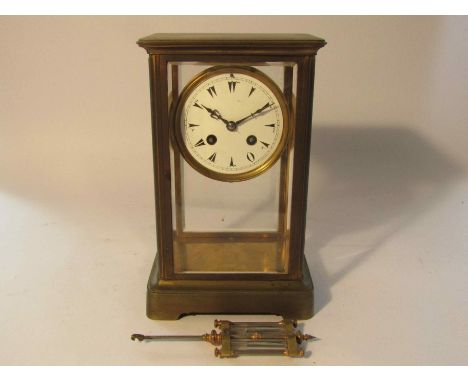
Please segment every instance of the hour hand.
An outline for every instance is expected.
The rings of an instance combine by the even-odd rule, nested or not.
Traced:
[[[230,122],[228,121],[222,117],[218,110],[209,108],[204,105],[201,106],[210,113],[210,117],[217,120],[221,120],[223,122],[227,125]]]

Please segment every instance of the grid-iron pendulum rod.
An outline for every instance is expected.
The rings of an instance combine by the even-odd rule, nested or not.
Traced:
[[[283,320],[279,322],[235,322],[215,320],[215,325],[219,330],[219,332],[214,329],[209,333],[201,335],[154,335],[132,334],[130,338],[134,341],[200,341],[207,342],[215,346],[221,346],[215,349],[215,356],[222,358],[227,358],[236,357],[240,355],[281,355],[293,357],[304,357],[305,353],[304,349],[300,346],[303,342],[311,340],[317,340],[316,337],[303,333],[297,329],[297,322],[293,320]]]

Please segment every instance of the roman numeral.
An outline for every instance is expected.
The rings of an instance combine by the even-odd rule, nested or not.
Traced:
[[[252,87],[249,93],[248,97],[250,97],[255,90],[257,89],[253,87]]]
[[[237,82],[238,84],[239,82],[237,81],[229,81],[228,84],[230,93],[235,92]]]
[[[216,153],[214,153],[207,159],[213,162],[214,164],[216,157]]]
[[[200,125],[189,123],[189,128],[191,128],[199,126]]]
[[[262,141],[259,141],[267,148],[268,148],[270,144]]]
[[[200,106],[196,101],[193,106],[199,108],[203,110],[203,108],[204,107]]]
[[[249,161],[252,162],[255,160],[255,155],[253,153],[249,152],[248,152],[246,156]]]
[[[204,145],[205,145],[205,143],[203,139],[201,139],[193,146],[198,147]]]
[[[216,91],[214,86],[212,86],[207,89],[207,90],[210,95],[212,98],[216,95],[217,95]]]
[[[230,167],[235,167],[235,165],[233,161],[233,159],[231,156]]]
[[[274,123],[270,124],[268,124],[264,126],[271,127],[275,127],[276,124]]]

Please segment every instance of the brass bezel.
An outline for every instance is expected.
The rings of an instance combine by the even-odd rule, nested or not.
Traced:
[[[197,75],[184,87],[178,100],[176,107],[172,109],[171,118],[171,129],[177,145],[183,157],[190,166],[203,175],[215,180],[229,182],[236,182],[251,179],[263,173],[273,166],[280,157],[285,148],[290,134],[289,121],[289,109],[283,93],[275,82],[264,73],[257,69],[249,66],[225,65],[219,65],[207,69],[201,72]],[[237,73],[250,76],[261,82],[270,89],[273,94],[277,99],[281,109],[283,120],[283,129],[279,144],[275,150],[265,162],[258,166],[245,172],[232,174],[221,173],[208,168],[196,160],[185,146],[180,127],[181,112],[186,101],[194,89],[201,83],[212,77],[226,73]]]

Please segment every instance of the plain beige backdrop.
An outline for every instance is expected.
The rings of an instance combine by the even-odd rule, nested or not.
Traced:
[[[468,17],[191,17],[174,16],[168,17],[0,17],[0,364],[278,364],[287,365],[340,364],[468,364],[468,284],[466,280],[468,249]],[[139,344],[129,341],[131,332],[200,334],[211,329],[214,316],[190,316],[178,322],[152,322],[145,317],[145,285],[155,251],[155,233],[147,53],[135,44],[138,38],[157,32],[307,32],[327,39],[328,45],[317,56],[306,253],[316,288],[316,317],[304,323],[306,331],[323,339],[308,346],[310,353],[307,359],[265,358],[214,359],[211,345],[195,343]]]

